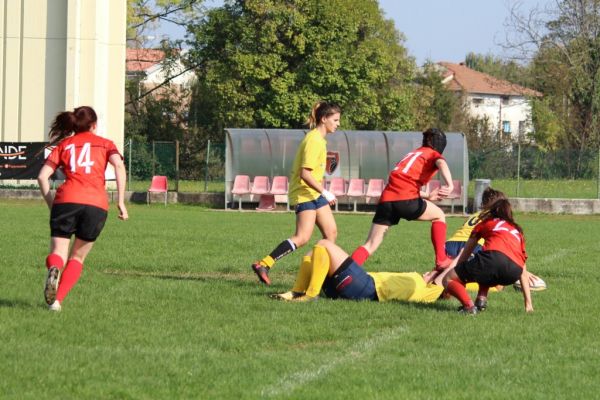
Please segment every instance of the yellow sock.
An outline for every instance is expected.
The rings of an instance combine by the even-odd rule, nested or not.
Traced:
[[[301,263],[294,285],[292,289],[293,292],[302,293],[306,292],[307,288],[308,288],[312,273],[312,260],[311,256],[304,256]]]
[[[271,268],[274,264],[275,262],[273,258],[269,255],[260,260],[260,264],[268,268]]]
[[[312,297],[318,296],[320,292],[325,279],[329,270],[330,260],[327,250],[323,246],[315,245],[313,249],[312,262],[312,273],[306,295]]]

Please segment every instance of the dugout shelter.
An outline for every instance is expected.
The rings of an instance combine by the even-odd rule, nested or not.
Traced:
[[[421,146],[422,140],[422,132],[372,131],[338,131],[327,137],[328,160],[325,179],[342,178],[348,183],[353,179],[364,179],[365,183],[372,179],[387,179],[389,173],[400,159],[412,150]],[[226,152],[225,185],[225,208],[232,207],[234,200],[231,192],[236,175],[247,175],[252,179],[258,176],[268,176],[272,181],[275,176],[290,176],[293,163],[298,147],[308,130],[256,129],[239,129],[229,128],[225,130]],[[447,146],[443,154],[448,163],[455,184],[460,183],[462,190],[457,195],[456,203],[464,212],[467,206],[468,168],[468,152],[466,139],[462,133],[447,133]],[[350,203],[350,199],[345,196],[337,196],[340,204]],[[257,202],[249,193],[243,200]],[[441,179],[438,174],[432,179],[437,180]]]

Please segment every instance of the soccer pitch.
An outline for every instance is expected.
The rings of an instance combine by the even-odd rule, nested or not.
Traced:
[[[528,268],[546,281],[549,290],[533,293],[534,314],[524,314],[522,295],[509,287],[499,293],[491,293],[488,310],[474,317],[456,314],[457,300],[447,300],[428,305],[320,300],[312,304],[290,304],[269,299],[268,294],[290,289],[302,255],[308,246],[281,260],[271,272],[272,287],[261,286],[249,266],[294,232],[294,213],[219,212],[195,206],[130,205],[130,221],[118,222],[113,206],[107,225],[86,262],[81,280],[64,302],[61,314],[47,311],[42,294],[45,275],[44,259],[48,250],[48,209],[40,202],[1,201],[4,228],[1,250],[2,292],[0,296],[0,395],[2,399],[104,398],[283,399],[404,399],[597,398],[600,367],[600,321],[598,317],[600,216],[516,215],[527,238]],[[382,246],[365,265],[371,271],[424,271],[432,268],[433,254],[429,236],[430,223],[403,222],[389,231]],[[336,214],[339,245],[350,252],[366,238],[372,214]],[[460,218],[448,218],[449,234],[464,221]],[[316,228],[313,243],[320,237]]]

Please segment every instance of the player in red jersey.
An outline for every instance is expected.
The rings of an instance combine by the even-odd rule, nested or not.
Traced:
[[[509,285],[519,280],[522,287],[525,308],[526,312],[533,312],[529,283],[529,274],[526,268],[526,258],[525,241],[522,228],[514,221],[510,202],[506,199],[499,199],[480,214],[480,221],[473,230],[458,261],[457,266],[444,277],[444,285],[447,291],[461,302],[462,306],[460,311],[473,314],[487,307],[487,289],[492,286],[499,285]],[[470,282],[477,282],[479,286],[479,291],[475,304],[471,299],[466,291],[465,284]],[[485,241],[482,251],[469,258],[478,241],[482,237]]]
[[[388,183],[381,195],[367,240],[353,252],[352,257],[358,264],[363,265],[366,260],[382,243],[384,235],[390,226],[398,224],[400,219],[426,221],[432,221],[431,230],[431,238],[435,253],[435,262],[436,268],[441,269],[448,267],[451,262],[445,252],[446,230],[445,214],[439,207],[432,202],[445,197],[451,193],[453,189],[452,177],[447,164],[442,155],[446,145],[446,135],[436,127],[423,132],[422,147],[416,149],[407,154],[396,166],[391,172],[388,178]],[[437,191],[433,191],[426,200],[421,196],[420,188],[428,183],[439,169],[445,184]]]
[[[50,222],[51,234],[50,254],[46,257],[46,266],[48,270],[44,294],[50,310],[60,311],[61,303],[80,277],[85,259],[104,226],[107,216],[108,200],[105,188],[105,171],[107,163],[111,163],[115,170],[117,183],[119,219],[128,220],[128,214],[124,201],[126,174],[123,158],[113,142],[96,135],[97,115],[91,107],[83,106],[77,108],[72,112],[62,112],[57,115],[50,129],[50,145],[56,145],[47,159],[38,176],[38,181],[42,195],[51,210]],[[49,178],[59,166],[66,176],[65,182],[57,189],[54,199],[50,191]],[[76,237],[69,251],[72,235]]]

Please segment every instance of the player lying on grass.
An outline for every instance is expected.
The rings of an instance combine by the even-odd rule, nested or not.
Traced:
[[[506,195],[502,192],[489,187],[484,190],[481,201],[482,207],[482,211],[477,212],[469,216],[465,222],[446,242],[446,253],[451,257],[455,259],[450,267],[455,267],[458,260],[474,228],[480,221],[480,213],[486,210],[496,201],[500,199],[507,199]],[[542,279],[530,272],[529,275],[529,286],[531,291],[538,291],[546,289],[546,284]],[[476,244],[471,253],[471,257],[482,250],[482,246],[485,241],[482,237]],[[479,293],[477,297],[483,300],[486,296],[485,289]],[[515,289],[521,290],[520,281],[514,283]],[[485,306],[485,301],[475,302],[481,306]],[[499,284],[495,289],[502,290],[503,286]],[[480,308],[479,311],[481,311],[485,308]]]
[[[479,215],[479,221],[475,226],[463,250],[456,261],[457,266],[444,277],[443,283],[448,293],[457,298],[462,304],[461,311],[471,314],[476,314],[479,310],[487,308],[487,292],[489,288],[498,285],[508,285],[520,280],[526,312],[532,312],[533,308],[530,291],[529,276],[525,263],[527,258],[523,230],[514,220],[510,203],[506,198],[502,198],[486,206],[485,210]],[[476,282],[479,286],[479,291],[474,305],[466,290],[465,283]],[[483,250],[470,257],[479,239],[484,239]]]
[[[433,282],[427,283],[423,276],[416,272],[403,273],[393,272],[367,272],[358,264],[342,249],[334,243],[326,239],[322,239],[313,247],[312,256],[305,256],[299,271],[292,291],[274,295],[277,299],[300,302],[312,301],[317,299],[322,289],[326,297],[336,299],[385,301],[398,300],[413,302],[434,302],[440,297],[444,289],[441,283],[443,276],[449,269],[438,275]]]

